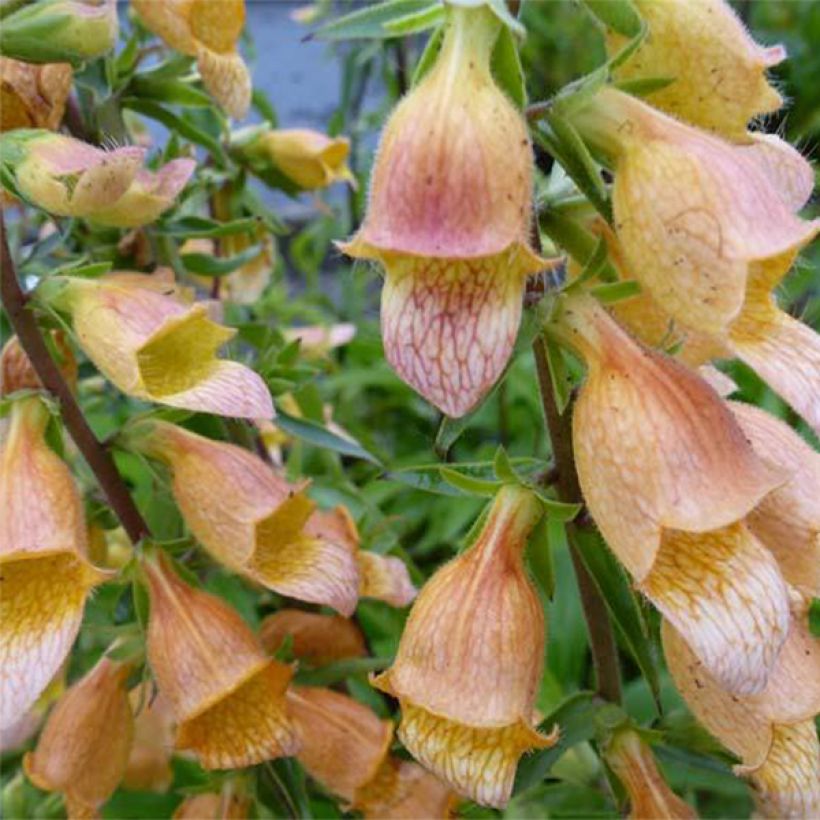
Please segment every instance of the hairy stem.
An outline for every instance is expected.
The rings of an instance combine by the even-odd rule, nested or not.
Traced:
[[[19,282],[8,244],[4,218],[0,212],[0,295],[11,325],[43,386],[57,399],[64,424],[94,474],[108,501],[132,542],[136,543],[150,534],[148,527],[136,506],[108,451],[99,441],[89,426],[69,387],[49,351],[32,313],[27,304],[28,299]]]

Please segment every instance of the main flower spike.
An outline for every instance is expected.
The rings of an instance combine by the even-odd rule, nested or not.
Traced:
[[[96,817],[100,807],[116,789],[124,775],[133,737],[133,718],[126,686],[129,667],[104,657],[84,677],[65,692],[50,714],[35,750],[25,756],[23,763],[27,776],[40,789],[64,793],[68,817]]]
[[[352,615],[358,599],[359,575],[355,558],[350,549],[333,533],[323,534],[314,503],[305,495],[304,486],[291,486],[257,456],[237,446],[208,439],[166,422],[146,421],[135,425],[128,435],[129,446],[167,464],[173,474],[172,493],[190,530],[210,554],[228,567],[283,595],[330,606],[345,615]]]
[[[273,655],[282,645],[286,639],[290,638],[293,657],[306,661],[309,665],[320,666],[340,660],[365,656],[367,652],[364,636],[358,626],[352,621],[337,615],[327,615],[295,609],[282,609],[266,617],[261,624],[259,636],[264,649]]]
[[[808,628],[806,608],[799,596],[794,596],[795,611],[789,635],[765,690],[753,698],[740,698],[724,691],[695,656],[681,637],[666,621],[663,625],[662,636],[667,663],[676,686],[699,721],[743,762],[735,768],[735,773],[750,779],[757,793],[759,808],[766,818],[804,818],[820,816],[820,752],[814,718],[820,709],[820,641],[812,636]]]
[[[532,204],[533,154],[524,119],[493,81],[489,62],[501,25],[488,7],[447,7],[448,20],[439,56],[428,74],[394,111],[384,129],[372,176],[368,211],[362,229],[341,249],[350,256],[379,261],[386,271],[381,310],[382,332],[387,360],[404,380],[450,417],[461,417],[477,406],[500,377],[510,359],[520,322],[525,279],[548,265],[528,245]]]
[[[767,80],[765,71],[787,58],[783,46],[762,47],[753,40],[728,3],[723,0],[634,0],[636,8],[648,26],[648,35],[633,55],[615,71],[616,80],[667,79],[670,84],[651,93],[648,100],[656,107],[691,124],[739,141],[747,139],[747,125],[754,117],[777,110],[783,103],[782,98]],[[609,54],[614,55],[626,46],[626,39],[610,30],[606,35]]]
[[[754,453],[736,420],[717,393],[695,373],[669,357],[646,349],[631,338],[590,296],[569,297],[559,312],[558,332],[583,355],[589,371],[573,413],[573,441],[579,479],[589,509],[606,540],[644,592],[678,628],[726,688],[747,695],[762,688],[785,637],[788,621],[788,594],[775,559],[740,521],[769,493],[789,476],[767,464]]]
[[[85,218],[97,224],[116,227],[138,227],[152,222],[172,205],[194,171],[195,160],[182,158],[173,160],[155,172],[144,168],[146,149],[130,146],[107,150],[95,147],[74,138],[37,129],[18,129],[1,136],[0,143],[4,165],[12,174],[18,191],[34,205],[54,215]]]
[[[285,692],[292,675],[291,668],[267,657],[254,635],[236,612],[219,598],[191,587],[177,576],[164,556],[145,562],[150,594],[150,613],[147,642],[148,658],[161,694],[169,701],[178,725],[175,747],[193,752],[205,769],[238,768],[294,753],[298,747],[298,740],[292,723],[286,712]]]
[[[108,578],[108,574],[92,566],[86,558],[87,538],[82,500],[68,468],[48,446],[44,438],[51,414],[36,396],[12,402],[9,423],[0,451],[0,648],[0,730],[13,725],[25,715],[64,663],[79,630],[90,589]]]
[[[183,54],[195,57],[204,86],[229,116],[239,119],[246,117],[251,101],[252,85],[248,69],[237,49],[245,22],[246,13],[244,0],[162,0],[132,0],[132,5],[147,28],[160,37],[170,46]]]
[[[217,324],[209,318],[205,304],[186,304],[176,297],[173,283],[163,272],[151,275],[114,273],[95,279],[72,277],[51,277],[41,286],[40,297],[69,313],[81,347],[102,373],[122,391],[135,397],[176,407],[228,416],[248,418],[271,418],[274,412],[271,397],[262,378],[243,364],[216,358],[216,350],[235,335],[235,330]]]
[[[527,537],[541,515],[541,504],[530,491],[509,485],[498,491],[478,539],[467,551],[437,571],[422,590],[411,611],[393,666],[372,681],[375,686],[399,699],[403,711],[398,737],[420,762],[459,793],[487,806],[504,807],[510,798],[517,761],[527,749],[551,747],[558,738],[557,728],[547,737],[533,730],[534,702],[543,664],[545,633],[542,606],[523,566],[523,552]]]
[[[0,56],[0,132],[23,128],[43,128],[55,131],[61,123],[73,78],[71,66],[64,63],[55,63],[38,66]]]

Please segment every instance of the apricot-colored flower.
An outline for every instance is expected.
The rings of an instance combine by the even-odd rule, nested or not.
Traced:
[[[143,168],[146,150],[135,147],[124,147],[107,150],[95,147],[76,139],[44,130],[18,129],[0,137],[5,162],[12,172],[19,192],[34,205],[54,215],[80,217],[99,224],[120,227],[136,227],[150,223],[170,207],[190,177],[195,167],[194,159],[174,159],[155,172]]]
[[[726,0],[635,0],[636,7],[648,26],[648,36],[633,55],[615,71],[617,80],[650,79],[665,79],[673,81],[669,85],[653,92],[648,99],[654,106],[692,124],[734,139],[745,140],[747,124],[753,117],[779,109],[784,101],[767,80],[765,71],[786,59],[786,51],[781,45],[768,48],[756,44]],[[615,54],[626,45],[626,38],[608,30],[607,43],[609,54]]]
[[[176,748],[191,750],[205,768],[238,768],[295,752],[299,742],[286,711],[284,694],[292,674],[291,668],[267,657],[254,635],[238,614],[220,599],[186,584],[172,570],[163,555],[158,560],[145,563],[151,602],[147,644],[148,658],[160,692],[169,702],[177,723]]]
[[[216,358],[216,350],[235,335],[236,331],[212,322],[203,304],[186,304],[174,295],[173,284],[159,275],[115,274],[97,278],[53,277],[46,281],[42,297],[70,313],[80,346],[105,376],[125,393],[146,400],[177,407],[229,416],[270,418],[273,414],[273,405],[265,383],[258,374],[240,363]]]
[[[69,817],[92,817],[119,785],[126,767],[133,736],[133,720],[126,684],[129,668],[104,657],[87,674],[64,693],[49,716],[35,750],[25,756],[23,763],[27,776],[38,788],[64,793]]]
[[[778,658],[766,688],[755,697],[743,698],[724,691],[710,673],[692,653],[686,642],[666,621],[663,625],[662,633],[665,656],[675,684],[699,721],[742,761],[734,772],[750,780],[756,791],[760,810],[766,818],[812,817],[820,815],[820,747],[813,719],[820,709],[820,641],[812,636],[808,628],[806,609],[799,597],[794,598],[795,609],[788,638]]]
[[[23,128],[43,128],[56,131],[61,122],[72,83],[73,75],[71,65],[64,63],[52,63],[38,66],[0,56],[0,132]]]
[[[31,397],[12,403],[9,426],[0,449],[0,623],[0,729],[11,725],[23,717],[58,671],[69,652],[81,624],[85,603],[91,589],[109,577],[86,561],[87,539],[82,501],[68,468],[48,446],[44,438],[50,415],[38,398]]]
[[[573,441],[580,484],[590,511],[608,543],[647,596],[681,632],[712,673],[731,691],[746,694],[762,689],[788,629],[788,595],[776,560],[741,521],[763,498],[785,480],[788,474],[767,464],[756,455],[730,410],[714,390],[692,371],[669,357],[647,349],[629,337],[592,298],[582,295],[566,300],[560,319],[563,334],[584,356],[589,371],[573,413]]]
[[[129,438],[130,446],[168,464],[173,475],[172,492],[187,525],[206,550],[225,565],[282,594],[303,600],[330,605],[346,616],[352,614],[358,599],[359,576],[354,555],[347,546],[331,534],[325,536],[318,528],[314,502],[307,497],[304,486],[293,486],[277,475],[257,456],[237,446],[208,439],[166,422],[148,421],[133,427]]]
[[[154,690],[150,681],[145,681],[129,692],[129,699],[134,716],[134,739],[122,781],[125,788],[132,790],[166,792],[173,779],[171,760],[173,745],[173,716],[170,706],[165,698]]]
[[[220,793],[202,793],[187,798],[178,806],[173,815],[173,820],[245,820],[249,817],[250,801],[247,797],[231,793],[228,789]]]
[[[356,326],[351,323],[340,323],[328,326],[317,325],[288,328],[282,332],[287,341],[300,340],[300,351],[309,358],[318,358],[325,355],[331,350],[346,345],[356,336]]]
[[[364,637],[358,626],[352,621],[337,615],[327,615],[295,609],[282,609],[266,617],[261,624],[259,636],[263,647],[270,653],[275,653],[289,637],[291,641],[292,652],[295,658],[319,666],[348,658],[360,657],[367,654]]]
[[[0,395],[6,395],[19,390],[42,390],[42,385],[17,337],[12,335],[0,351]],[[76,386],[78,371],[77,362],[63,332],[58,330],[50,331],[50,338],[53,344],[52,349],[58,356],[57,363],[63,377],[72,388]]]
[[[672,791],[661,774],[650,748],[633,729],[617,731],[606,746],[605,755],[606,762],[624,786],[630,801],[629,817],[633,820],[656,820],[661,817],[670,820],[694,820],[696,815],[693,809]]]
[[[518,759],[526,750],[551,746],[558,735],[543,736],[533,729],[534,700],[543,664],[545,632],[542,606],[524,568],[522,555],[528,534],[541,516],[541,505],[531,491],[507,485],[498,492],[483,528],[472,547],[436,572],[421,591],[411,611],[393,666],[373,681],[374,685],[399,699],[403,711],[398,736],[415,758],[458,792],[484,805],[502,807],[509,800]]]
[[[246,115],[250,105],[252,88],[250,74],[237,48],[244,26],[246,13],[244,0],[165,0],[161,3],[154,0],[132,0],[132,6],[138,13],[145,26],[177,51],[197,58],[197,63],[204,86],[230,116],[241,119]]]
[[[526,123],[492,79],[490,59],[501,25],[488,8],[448,7],[448,21],[438,58],[427,75],[396,108],[385,127],[372,175],[368,213],[361,229],[342,249],[347,255],[379,261],[386,271],[381,310],[382,332],[387,360],[404,380],[449,416],[463,416],[478,404],[501,376],[510,358],[519,326],[526,277],[547,265],[528,245],[532,201],[533,156]]]

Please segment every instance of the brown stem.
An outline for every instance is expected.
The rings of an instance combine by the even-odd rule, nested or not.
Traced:
[[[8,245],[4,218],[0,212],[0,296],[10,322],[41,383],[59,402],[62,419],[72,438],[85,459],[132,542],[136,543],[150,534],[148,526],[135,505],[124,482],[118,472],[111,455],[98,440],[89,426],[69,387],[63,378],[44,341],[33,314],[27,307],[28,297],[21,288]]]

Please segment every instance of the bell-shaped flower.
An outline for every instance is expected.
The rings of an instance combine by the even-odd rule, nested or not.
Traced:
[[[87,674],[64,693],[50,714],[34,751],[26,755],[23,763],[26,774],[37,787],[49,791],[61,792],[65,797],[68,817],[94,817],[99,808],[113,793],[121,781],[129,755],[133,736],[133,718],[126,686],[129,668],[104,656]]]
[[[221,793],[214,793],[210,792],[197,794],[188,797],[178,806],[173,815],[173,820],[246,820],[250,815],[251,800],[246,796],[232,793],[226,786]]]
[[[788,594],[775,559],[741,522],[744,516],[789,476],[758,458],[724,400],[702,379],[683,365],[634,341],[590,296],[582,295],[567,299],[560,313],[558,332],[582,354],[589,370],[573,412],[573,443],[579,479],[587,505],[605,539],[643,591],[692,644],[693,648],[728,689],[747,694],[762,688],[785,637],[788,621]]]
[[[392,667],[372,681],[374,685],[399,699],[403,712],[398,736],[414,757],[456,791],[484,805],[503,807],[510,798],[516,766],[521,755],[530,749],[548,747],[557,740],[557,729],[548,737],[533,730],[534,701],[542,669],[545,635],[542,606],[523,565],[523,552],[528,535],[541,516],[541,504],[529,490],[508,485],[498,492],[481,532],[469,549],[437,571],[422,589],[412,609]]]
[[[147,654],[159,690],[169,703],[177,723],[176,748],[193,751],[204,768],[241,768],[269,759],[293,754],[299,745],[292,723],[286,712],[285,694],[293,669],[268,657],[251,631],[238,614],[219,598],[191,587],[177,576],[163,555],[158,560],[145,562],[150,597]]]
[[[50,414],[37,397],[29,397],[12,403],[9,422],[0,450],[0,668],[0,729],[11,725],[23,717],[57,673],[68,654],[78,632],[90,590],[109,576],[86,560],[87,538],[82,500],[68,468],[49,447],[44,438]]]
[[[697,719],[719,740],[741,760],[734,773],[749,779],[756,791],[760,810],[767,818],[806,818],[820,815],[820,752],[814,718],[820,710],[820,641],[810,634],[805,604],[795,595],[795,609],[789,635],[765,689],[755,697],[743,698],[726,692],[691,651],[687,644],[668,622],[664,622],[662,632],[664,651],[669,669],[675,684]]]
[[[241,119],[247,114],[251,100],[252,86],[249,71],[238,51],[237,46],[245,24],[245,0],[171,0],[167,2],[152,0],[132,0],[132,4],[144,25],[178,52],[197,58],[197,64],[204,86],[229,116]]]
[[[660,817],[669,820],[693,820],[697,816],[691,806],[675,794],[662,776],[649,746],[643,741],[638,733],[631,729],[624,729],[616,732],[606,745],[605,758],[608,765],[618,778],[626,791],[630,802],[629,819],[634,820],[655,820]]]
[[[789,584],[806,594],[820,596],[820,455],[783,421],[754,406],[730,401],[729,406],[745,435],[760,458],[777,468],[787,471],[789,478],[785,483],[766,496],[747,516],[746,521],[749,528],[756,536],[776,557],[784,578]]]
[[[144,168],[146,149],[128,146],[109,150],[98,148],[73,138],[39,129],[19,129],[0,136],[4,164],[13,177],[17,190],[34,205],[54,215],[80,217],[101,225],[120,227],[138,227],[152,222],[172,205],[194,171],[195,160],[182,158],[173,160],[154,172]]]
[[[666,79],[670,84],[652,92],[648,99],[654,106],[693,125],[739,140],[745,139],[747,125],[754,117],[777,110],[783,103],[782,98],[767,80],[765,71],[787,58],[783,46],[763,47],[754,41],[726,0],[634,0],[636,8],[648,26],[648,35],[633,55],[615,71],[617,80]],[[607,48],[612,56],[626,46],[626,38],[612,31],[607,31]]]
[[[43,65],[35,65],[0,56],[0,132],[23,128],[43,128],[55,131],[61,123],[73,78],[71,66],[64,63],[50,63]]]
[[[293,609],[282,609],[266,617],[262,622],[259,635],[260,641],[267,652],[273,654],[290,638],[293,657],[312,665],[319,666],[349,658],[361,657],[367,654],[364,636],[358,626],[352,621],[337,615],[329,615]]]
[[[381,309],[382,333],[387,360],[404,380],[447,415],[459,417],[474,409],[501,376],[511,356],[520,323],[525,279],[547,265],[528,246],[532,205],[533,154],[524,118],[493,81],[490,63],[500,24],[488,7],[447,6],[448,19],[439,55],[429,72],[395,109],[384,129],[372,174],[368,212],[360,231],[341,249],[350,256],[380,261],[386,272]]]
[[[38,0],[38,2],[24,4],[4,17],[0,41],[0,48],[5,56],[31,63],[82,62],[100,57],[111,51],[117,42],[119,31],[116,0]]]
[[[769,283],[786,272],[795,253],[819,232],[820,220],[802,221],[795,215],[811,191],[811,170],[795,150],[775,138],[737,146],[684,124],[615,89],[606,87],[570,116],[587,139],[614,157],[615,178],[613,192],[614,225],[630,272],[674,319],[693,330],[721,337],[740,314],[747,297],[747,287],[758,265],[766,265]]]
[[[290,687],[287,696],[288,710],[295,724],[301,742],[296,756],[308,774],[330,791],[351,805],[355,805],[358,790],[375,776],[388,754],[393,735],[392,721],[380,719],[370,708],[348,696],[322,687]]]
[[[173,284],[161,275],[115,274],[95,279],[52,277],[42,285],[42,297],[69,313],[80,346],[101,372],[123,392],[141,399],[192,410],[245,418],[270,418],[273,414],[272,399],[262,378],[244,364],[216,358],[216,350],[234,336],[236,331],[213,322],[203,304],[187,304],[175,296]]]
[[[19,390],[41,390],[42,385],[29,359],[16,336],[11,336],[0,352],[0,395],[4,396]],[[66,339],[65,333],[59,330],[50,331],[51,350],[56,356],[56,362],[63,378],[72,388],[76,387],[78,372],[78,366],[72,350]]]
[[[167,700],[155,690],[149,681],[144,681],[128,694],[134,716],[134,739],[122,781],[123,787],[130,790],[166,792],[174,778],[171,763],[173,743],[173,715]]]
[[[131,447],[165,463],[173,473],[172,492],[188,527],[201,544],[214,558],[230,568],[283,595],[330,606],[348,616],[354,611],[358,597],[359,575],[354,554],[334,533],[323,533],[315,511],[315,503],[308,498],[302,486],[293,486],[277,475],[257,456],[237,446],[208,439],[166,422],[148,421],[134,426],[127,438]]]
[[[355,337],[357,329],[355,324],[349,323],[341,323],[328,326],[317,325],[288,328],[283,331],[284,338],[289,342],[298,339],[300,343],[300,351],[309,358],[319,358],[328,354],[330,350],[346,345]]]

